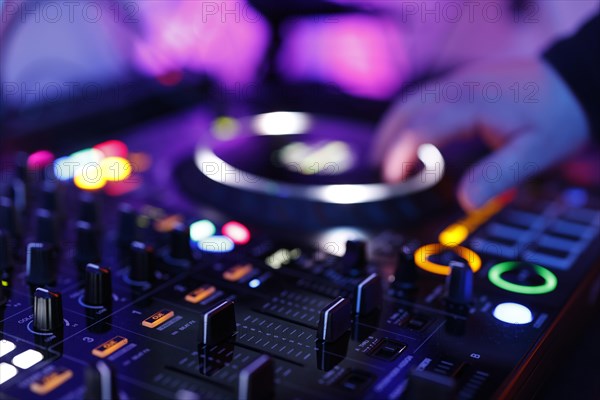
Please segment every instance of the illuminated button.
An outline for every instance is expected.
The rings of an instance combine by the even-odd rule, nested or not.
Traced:
[[[536,264],[513,261],[507,261],[495,265],[488,271],[488,278],[492,284],[504,290],[515,293],[533,295],[545,294],[551,292],[556,289],[558,281],[556,276],[549,270]],[[525,285],[516,283],[506,280],[503,276],[504,274],[513,271],[517,271],[525,266],[530,267],[544,282],[539,285]]]
[[[52,163],[54,159],[54,155],[50,152],[46,150],[41,150],[43,151],[38,151],[30,155],[27,160],[27,165],[30,170],[39,170],[44,168]]]
[[[191,240],[198,242],[211,236],[216,233],[216,226],[210,221],[205,219],[201,220],[195,222],[190,225],[190,236]]]
[[[429,244],[421,247],[414,253],[414,259],[417,266],[426,271],[436,274],[446,276],[450,274],[450,266],[438,264],[429,260],[429,257],[439,254],[445,251],[452,251],[467,262],[474,273],[480,270],[482,264],[481,259],[477,253],[465,247],[461,246],[448,247],[438,243],[434,244]]]
[[[14,343],[10,341],[3,339],[4,340],[0,340],[0,357],[2,357],[8,354],[13,351],[16,347]]]
[[[469,234],[469,230],[465,225],[460,223],[455,224],[451,225],[442,231],[439,235],[438,239],[440,243],[444,245],[449,247],[453,247],[463,242],[467,238]]]
[[[74,177],[75,167],[76,166],[72,165],[70,157],[62,157],[54,161],[53,166],[54,176],[58,179],[62,181],[68,181]]]
[[[249,264],[242,264],[236,265],[223,272],[222,276],[226,281],[234,282],[238,281],[249,274],[249,273],[253,271],[253,265],[248,263]]]
[[[505,323],[521,325],[531,323],[533,320],[533,316],[530,310],[526,307],[522,305],[517,303],[508,302],[506,303],[502,303],[497,305],[493,311],[493,316],[497,319]]]
[[[128,155],[128,148],[126,144],[121,141],[117,140],[110,140],[105,142],[98,144],[93,149],[101,151],[104,157],[119,157],[126,158]]]
[[[124,337],[120,336],[116,336],[100,345],[92,350],[93,355],[100,358],[104,358],[112,354],[123,347],[128,343],[128,339]]]
[[[98,167],[97,171],[90,167],[85,169],[82,173],[75,175],[74,179],[74,183],[79,189],[92,191],[102,189],[106,185],[107,181],[105,177],[103,176],[99,166]]]
[[[132,167],[128,160],[125,159],[125,158],[113,156],[112,157],[108,157],[101,160],[100,165],[102,176],[105,180],[113,182],[118,182],[126,180],[130,176],[132,172]]]
[[[0,385],[16,376],[18,372],[18,371],[13,365],[3,362],[1,363],[0,364]]]
[[[214,235],[200,241],[198,244],[199,250],[210,253],[225,253],[230,252],[234,249],[235,245],[233,241],[229,237],[225,236],[218,235]]]
[[[247,227],[240,223],[235,221],[231,221],[222,226],[222,233],[226,236],[230,238],[235,244],[239,244],[241,245],[246,244],[250,241],[251,235]]]
[[[216,292],[216,289],[213,285],[205,284],[195,289],[189,293],[185,296],[185,300],[190,303],[196,304],[204,300]]]
[[[39,352],[33,349],[29,349],[24,352],[17,355],[12,359],[12,363],[16,366],[22,369],[27,369],[43,360],[43,355]]]
[[[38,395],[46,395],[60,386],[73,377],[73,373],[72,370],[63,367],[59,367],[59,368],[52,372],[36,380],[30,384],[30,390],[34,393]]]
[[[163,309],[142,321],[142,325],[149,328],[154,328],[162,324],[170,319],[175,315],[173,310]]]

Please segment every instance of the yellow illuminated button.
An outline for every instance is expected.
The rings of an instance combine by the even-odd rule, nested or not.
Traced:
[[[438,243],[430,244],[420,247],[414,254],[414,259],[417,266],[426,271],[440,275],[450,275],[450,266],[438,264],[429,260],[429,257],[442,253],[444,251],[451,251],[455,253],[467,262],[475,274],[480,269],[482,264],[481,259],[475,252],[465,247],[459,246],[448,247]]]
[[[60,367],[54,371],[36,380],[30,384],[30,390],[34,393],[38,395],[46,395],[60,386],[73,377],[73,373],[72,370],[66,368]]]
[[[189,293],[185,296],[185,300],[190,303],[196,304],[204,300],[216,292],[216,289],[213,285],[205,284],[195,289]]]
[[[170,319],[175,315],[174,311],[166,309],[162,309],[149,317],[142,321],[142,325],[149,328],[154,328],[160,325]]]
[[[82,172],[74,177],[74,185],[80,189],[92,191],[101,189],[106,186],[107,180],[103,177],[101,172]]]
[[[226,280],[231,282],[235,282],[241,279],[247,275],[252,272],[253,268],[252,264],[239,264],[232,267],[225,271],[222,276]]]
[[[114,156],[116,157],[108,157],[101,160],[100,164],[100,168],[103,176],[105,180],[118,182],[127,179],[131,175],[132,169],[131,165],[128,160],[124,158]]]
[[[128,343],[128,339],[124,337],[120,336],[116,336],[100,345],[92,350],[93,355],[100,358],[104,358],[112,354],[123,347]]]
[[[445,229],[441,232],[438,239],[441,244],[448,247],[454,247],[458,245],[464,241],[469,235],[469,230],[464,224],[460,223],[456,223],[451,225]]]

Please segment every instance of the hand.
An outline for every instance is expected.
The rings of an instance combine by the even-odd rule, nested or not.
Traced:
[[[550,66],[538,60],[522,60],[471,65],[435,83],[424,84],[422,88],[396,102],[380,124],[372,154],[374,161],[382,163],[384,179],[389,182],[399,182],[405,177],[404,163],[414,163],[418,146],[424,143],[442,145],[455,138],[476,134],[480,135],[485,142],[498,150],[482,160],[462,177],[457,194],[460,204],[467,210],[480,207],[488,200],[532,176],[531,171],[540,172],[564,160],[584,146],[589,140],[590,130],[584,111],[565,82]],[[486,167],[495,162],[492,179],[485,175]],[[522,169],[527,165],[527,171],[514,173],[515,167]]]

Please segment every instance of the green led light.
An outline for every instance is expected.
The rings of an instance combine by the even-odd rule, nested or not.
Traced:
[[[502,278],[503,274],[518,268],[521,263],[514,261],[507,261],[495,265],[488,271],[488,279],[496,286],[501,289],[512,292],[521,294],[534,295],[549,293],[556,289],[558,280],[556,276],[550,270],[535,264],[530,264],[537,274],[543,278],[545,282],[541,285],[533,286],[521,285],[510,282]]]

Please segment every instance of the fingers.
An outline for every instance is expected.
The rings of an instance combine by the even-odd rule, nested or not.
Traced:
[[[386,114],[376,130],[375,141],[370,153],[370,160],[373,165],[380,165],[385,155],[390,148],[391,145],[399,139],[399,135],[405,128],[408,124],[411,114],[413,108],[412,103],[407,103],[400,101],[392,106],[392,107]]]
[[[462,178],[457,194],[459,202],[465,210],[472,210],[480,207],[492,198],[519,184],[564,159],[579,149],[584,142],[576,140],[570,142],[544,134],[527,132],[518,136],[482,160],[475,166],[469,169]]]
[[[374,150],[374,157],[378,157],[382,165],[383,179],[388,182],[397,182],[405,178],[410,171],[409,165],[415,165],[417,150],[422,143],[429,143],[440,146],[452,139],[467,133],[471,133],[478,120],[478,110],[475,104],[462,105],[435,104],[437,105],[423,105],[419,110],[415,110],[411,117],[406,116],[404,111],[392,112],[385,120],[378,135],[378,141]]]

